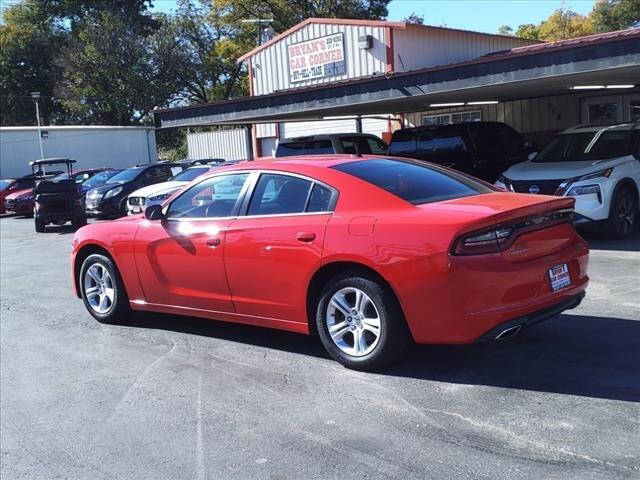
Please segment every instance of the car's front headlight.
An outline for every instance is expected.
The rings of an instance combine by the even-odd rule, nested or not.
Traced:
[[[110,198],[119,194],[123,189],[123,187],[119,186],[121,187],[116,187],[110,190],[105,194],[104,199]]]
[[[573,196],[589,194],[600,194],[600,185],[587,185],[585,186],[577,186],[571,187],[569,191],[567,192],[567,196]]]
[[[154,196],[148,198],[148,201],[154,202],[163,201],[165,200],[171,196],[171,193],[164,193],[166,194],[161,194]]]

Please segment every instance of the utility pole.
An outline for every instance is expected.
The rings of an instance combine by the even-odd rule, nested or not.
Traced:
[[[36,117],[38,130],[38,134],[40,153],[40,159],[44,158],[41,128],[39,110],[39,104],[40,92],[31,92],[31,96],[34,100],[36,108]]]
[[[249,23],[257,25],[257,44],[259,47],[262,43],[262,34],[264,33],[268,36],[272,37],[275,32],[269,25],[275,20],[272,18],[255,18],[253,19],[244,19],[240,21],[243,23]],[[263,24],[268,26],[267,27],[264,32],[261,28]]]

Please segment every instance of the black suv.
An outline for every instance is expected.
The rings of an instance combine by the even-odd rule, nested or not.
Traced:
[[[76,229],[87,223],[82,194],[73,172],[73,164],[77,161],[63,158],[38,159],[30,163],[34,177],[41,176],[44,168],[57,165],[66,165],[67,172],[53,178],[45,177],[36,181],[34,189],[34,219],[36,232],[44,232],[47,224],[54,223],[61,226],[69,220]]]
[[[103,184],[88,191],[85,198],[87,215],[99,217],[118,217],[127,215],[127,196],[139,188],[153,184],[167,181],[183,168],[179,165],[167,163],[157,163],[136,166],[124,170],[110,178]]]
[[[499,122],[466,122],[458,124],[416,127],[394,131],[388,150],[389,155],[412,158],[427,161],[452,168],[492,183],[497,179],[500,174],[513,165],[527,160],[529,154],[535,150],[524,137],[507,124]]]

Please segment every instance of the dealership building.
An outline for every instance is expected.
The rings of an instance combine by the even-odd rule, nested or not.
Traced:
[[[532,141],[543,143],[559,131],[576,124],[635,121],[640,120],[640,29],[631,29],[556,42],[542,43],[518,38],[401,22],[310,18],[273,38],[239,58],[237,62],[245,62],[250,76],[250,97],[157,111],[154,119],[158,128],[217,126],[221,128],[187,135],[191,158],[220,156],[231,159],[273,155],[279,139],[325,133],[366,132],[388,140],[393,131],[404,126],[429,125],[483,120],[506,122]]]

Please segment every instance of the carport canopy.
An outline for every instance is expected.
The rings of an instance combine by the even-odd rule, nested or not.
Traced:
[[[277,92],[272,94],[156,111],[154,115],[157,128],[215,125],[241,125],[260,123],[320,120],[326,117],[374,115],[423,111],[431,104],[513,100],[540,97],[567,93],[573,86],[596,85],[638,85],[640,78],[640,29],[630,29],[577,39],[527,46],[487,55],[468,62],[413,71],[375,76]]]

